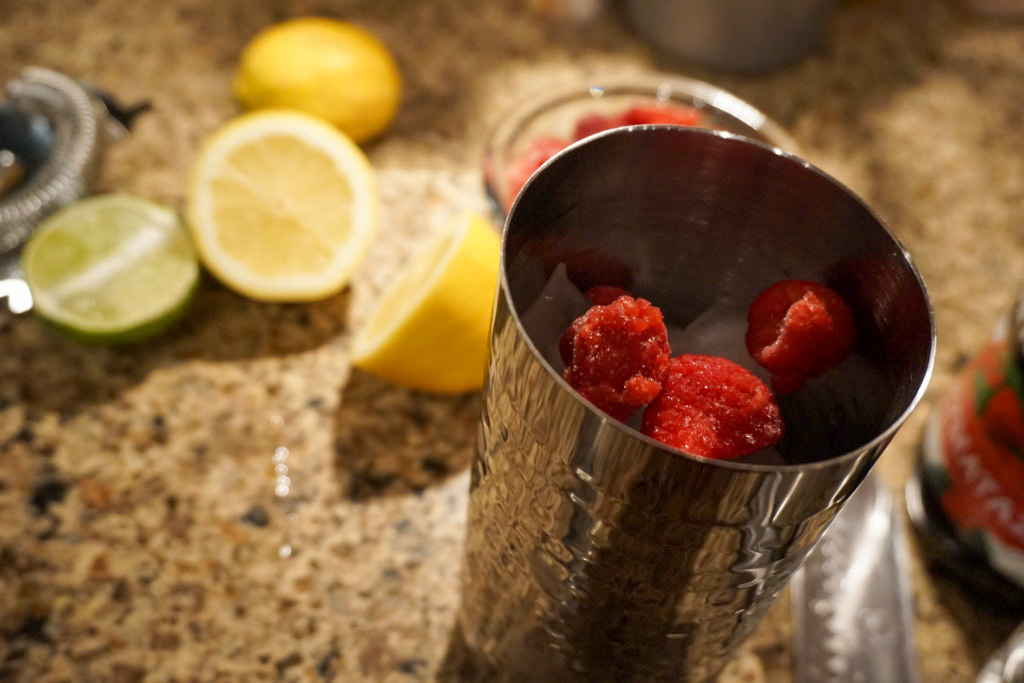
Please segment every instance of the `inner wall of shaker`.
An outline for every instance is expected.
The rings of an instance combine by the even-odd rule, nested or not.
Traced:
[[[563,152],[531,179],[510,215],[506,228],[504,266],[511,304],[533,345],[557,374],[562,368],[554,350],[569,321],[587,307],[575,300],[560,314],[537,314],[565,292],[551,283],[564,275],[580,290],[599,284],[618,285],[660,307],[670,328],[696,329],[715,316],[731,320],[722,327],[730,352],[718,354],[760,371],[742,348],[746,312],[754,298],[769,285],[784,279],[813,279],[836,289],[854,309],[858,324],[858,346],[853,358],[792,396],[779,397],[788,432],[778,448],[784,462],[804,462],[832,458],[864,445],[890,426],[912,403],[928,371],[933,335],[927,296],[902,250],[867,208],[834,181],[788,156],[738,138],[691,129],[645,126],[608,132]],[[673,343],[672,355],[715,350],[679,348]]]

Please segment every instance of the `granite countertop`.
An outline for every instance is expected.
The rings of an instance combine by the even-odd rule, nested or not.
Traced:
[[[315,13],[357,19],[389,43],[404,70],[405,100],[393,129],[366,148],[378,172],[383,202],[380,240],[348,292],[309,306],[251,303],[206,280],[191,313],[173,333],[138,348],[116,351],[81,347],[57,337],[31,316],[0,318],[0,681],[425,680],[433,677],[446,647],[455,611],[467,481],[479,399],[430,397],[403,390],[351,369],[346,357],[350,329],[386,280],[438,222],[459,208],[483,206],[478,169],[483,135],[504,107],[552,79],[653,68],[678,71],[720,84],[761,107],[791,131],[808,158],[848,183],[883,215],[916,258],[934,298],[940,341],[935,377],[924,404],[898,436],[877,469],[896,491],[909,475],[923,418],[955,369],[980,344],[1024,281],[1024,131],[1024,25],[985,23],[928,0],[855,1],[839,8],[818,51],[794,68],[762,77],[729,75],[662,61],[608,16],[583,29],[538,21],[519,2],[255,0],[247,3],[77,1],[0,4],[0,79],[31,63],[50,66],[106,86],[126,100],[150,98],[155,106],[109,154],[98,190],[135,193],[181,207],[188,164],[201,138],[237,111],[228,86],[241,47],[259,28],[288,16]],[[913,546],[916,642],[921,681],[967,682],[1020,616],[976,601],[950,582],[925,572]],[[720,679],[722,683],[790,680],[789,608],[783,598]]]

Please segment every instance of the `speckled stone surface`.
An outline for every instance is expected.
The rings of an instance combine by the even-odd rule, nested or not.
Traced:
[[[668,69],[714,81],[761,107],[795,134],[807,157],[854,187],[885,217],[916,258],[934,298],[940,337],[936,375],[927,398],[880,463],[882,478],[896,490],[909,475],[917,438],[930,403],[948,386],[952,371],[983,339],[1024,281],[1024,96],[1024,25],[980,22],[938,2],[882,0],[846,4],[836,13],[815,53],[796,67],[766,76],[736,76],[663,61],[608,15],[582,29],[538,21],[519,1],[263,0],[242,3],[0,0],[0,78],[7,79],[25,64],[48,65],[106,86],[125,99],[150,98],[154,107],[110,154],[98,190],[136,193],[181,207],[188,165],[200,139],[237,111],[228,88],[240,48],[259,28],[287,16],[316,13],[358,20],[381,36],[396,53],[406,80],[405,102],[391,131],[367,148],[382,185],[382,230],[371,258],[348,292],[317,304],[293,306],[250,303],[207,280],[185,322],[170,335],[139,348],[117,351],[83,348],[58,338],[33,318],[0,313],[0,681],[429,680],[445,653],[455,609],[467,479],[464,472],[472,451],[478,398],[423,397],[351,370],[346,358],[349,333],[385,281],[437,224],[460,207],[483,207],[478,170],[484,132],[506,106],[552,80],[597,73]],[[1020,616],[977,602],[949,581],[926,573],[913,546],[916,639],[921,681],[967,682]],[[722,676],[722,683],[790,680],[788,605],[780,601]]]

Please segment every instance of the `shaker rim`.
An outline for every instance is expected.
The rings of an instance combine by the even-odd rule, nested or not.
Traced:
[[[667,453],[733,470],[758,473],[809,471],[829,468],[840,462],[858,457],[867,450],[884,445],[895,433],[919,404],[926,391],[933,373],[936,355],[936,334],[934,310],[923,279],[910,253],[884,220],[858,195],[845,184],[811,163],[778,147],[760,142],[741,135],[725,131],[660,124],[642,124],[606,130],[574,142],[546,160],[526,182],[508,210],[502,230],[499,271],[501,295],[505,298],[511,317],[535,358],[548,373],[587,410],[597,413],[615,429]],[[797,164],[835,186],[854,200],[876,221],[901,254],[920,289],[924,292],[929,330],[929,346],[927,363],[916,391],[902,412],[872,439],[842,454],[808,463],[773,465],[739,462],[729,459],[715,459],[689,453],[656,440],[605,413],[573,389],[560,374],[554,370],[526,332],[512,296],[506,268],[506,254],[510,222],[523,196],[544,170],[581,146],[602,138],[615,135],[627,135],[644,130],[672,130],[688,135],[706,135],[735,141],[741,144],[752,145]]]

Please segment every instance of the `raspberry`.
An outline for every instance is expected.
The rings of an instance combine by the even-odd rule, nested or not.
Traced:
[[[742,367],[726,359],[714,356],[687,354],[670,359],[663,380],[663,389],[645,411],[643,417],[643,434],[691,454],[718,459],[739,457],[773,445],[781,439],[784,429],[781,412],[770,389],[758,378]]]
[[[572,361],[572,355],[576,330],[574,321],[566,330],[562,337],[560,338],[558,347],[560,355],[565,365],[568,366]]]
[[[611,303],[621,296],[629,296],[628,292],[620,287],[612,285],[596,285],[586,290],[584,294],[593,304],[600,305],[607,305]]]
[[[567,143],[562,139],[550,136],[542,136],[532,141],[525,153],[510,166],[506,178],[508,192],[506,202],[510,206],[522,188],[535,171],[539,169],[549,158],[566,147]]]
[[[611,285],[597,285],[586,290],[584,294],[594,305],[606,305],[611,303],[621,296],[628,296],[628,292],[619,287]],[[559,351],[563,361],[567,366],[571,361],[575,327],[571,324],[559,341]]]
[[[575,139],[579,140],[609,129],[625,125],[622,116],[608,116],[600,114],[587,114],[580,118],[576,124],[574,134]]]
[[[621,296],[608,305],[595,305],[573,322],[569,329],[572,336],[564,376],[567,382],[585,398],[616,419],[625,420],[635,410],[651,401],[661,390],[661,379],[670,355],[667,332],[660,309],[643,299]]]
[[[800,389],[806,379],[817,376],[841,363],[856,345],[856,327],[852,310],[837,292],[814,281],[789,280],[776,283],[761,293],[750,306],[745,343],[748,351],[755,361],[772,373],[772,386],[781,394],[792,393]]]
[[[671,106],[643,105],[637,105],[626,111],[622,117],[624,123],[619,125],[656,124],[670,124],[684,126],[690,126],[697,125],[701,118],[699,113],[694,109]]]

